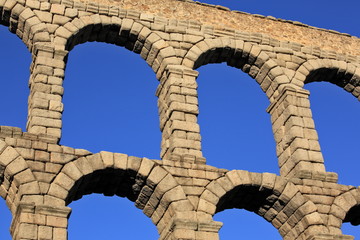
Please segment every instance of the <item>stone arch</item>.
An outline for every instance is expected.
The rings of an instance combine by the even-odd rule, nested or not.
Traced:
[[[58,206],[68,205],[72,201],[80,199],[83,195],[93,193],[101,193],[107,196],[111,196],[115,195],[125,197],[134,202],[136,207],[142,210],[146,216],[148,216],[157,227],[159,234],[162,232],[176,212],[182,212],[193,211],[193,206],[187,198],[182,188],[171,174],[155,162],[145,158],[139,158],[117,153],[103,152],[79,158],[66,164],[50,185],[48,194]]]
[[[62,26],[58,27],[55,32],[53,38],[52,45],[46,45],[42,44],[39,48],[34,59],[32,67],[32,73],[30,81],[31,89],[30,109],[34,109],[39,108],[33,102],[51,99],[54,104],[47,104],[47,111],[53,112],[56,116],[56,121],[39,121],[39,116],[33,115],[28,116],[28,131],[35,134],[43,134],[54,137],[60,140],[61,135],[63,106],[62,101],[62,96],[64,90],[62,86],[68,53],[77,44],[92,41],[98,41],[123,46],[140,55],[156,73],[156,77],[160,79],[166,67],[172,64],[177,64],[181,61],[176,57],[175,50],[163,39],[159,35],[140,23],[131,19],[104,16],[106,15],[93,14],[76,18]],[[51,78],[51,82],[46,80]]]
[[[7,205],[10,209],[13,214],[15,213],[16,209],[17,201],[21,201],[26,202],[28,197],[30,201],[32,195],[36,195],[40,194],[40,188],[38,183],[33,173],[24,159],[16,150],[16,149],[8,145],[4,141],[0,140],[0,196],[6,200]]]
[[[39,42],[46,43],[51,41],[49,33],[45,23],[40,20],[37,15],[33,12],[31,8],[25,6],[18,1],[14,0],[5,0],[3,5],[0,5],[0,24],[7,26],[9,26],[9,30],[17,35],[24,43],[31,52],[33,49],[34,43]]]
[[[280,84],[288,84],[291,82],[281,67],[264,51],[258,45],[240,40],[227,37],[220,37],[222,38],[206,39],[198,43],[191,48],[185,56],[182,64],[193,69],[195,69],[203,65],[210,63],[217,63],[226,62],[230,66],[240,69],[258,82],[261,88],[267,95],[269,99]]]
[[[360,96],[360,67],[354,64],[343,61],[341,61],[330,59],[311,59],[302,64],[298,69],[295,75],[292,80],[292,82],[296,81],[305,84],[313,82],[320,82],[325,81],[336,85],[342,88],[353,95],[358,99]]]
[[[283,178],[271,173],[256,173],[240,170],[233,170],[228,172],[223,176],[209,183],[200,197],[198,210],[211,215],[215,214],[226,209],[237,208],[248,210],[262,217],[273,225],[279,232],[284,239],[302,239],[301,237],[310,235],[320,229],[324,233],[328,233],[328,229],[325,226],[323,221],[318,213],[315,204],[304,198],[297,187],[292,183]]]
[[[341,234],[341,227],[344,222],[349,222],[353,225],[356,226],[360,225],[360,188],[353,188],[345,192],[336,197],[330,209],[329,218],[330,227],[337,231]]]
[[[75,45],[90,41],[95,41],[108,43],[123,46],[129,50],[139,54],[144,59],[157,75],[157,78],[160,79],[162,73],[167,65],[173,64],[177,64],[181,61],[176,56],[175,50],[163,39],[155,32],[152,31],[141,23],[134,20],[126,18],[110,17],[97,14],[76,18],[57,29],[55,33],[54,43],[65,50],[70,51]]]

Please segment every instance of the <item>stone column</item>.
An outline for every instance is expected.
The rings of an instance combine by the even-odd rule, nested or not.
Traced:
[[[56,240],[67,240],[67,234],[68,218],[70,214],[71,209],[67,207],[63,207],[43,205],[36,205],[33,203],[20,203],[14,216],[10,230],[14,240]]]
[[[318,135],[313,120],[308,97],[310,93],[306,90],[293,88],[286,85],[281,91],[278,97],[272,103],[267,110],[271,115],[274,136],[276,143],[276,148],[280,170],[280,175],[286,177],[294,177],[323,180],[333,182],[337,182],[337,175],[334,173],[327,173],[325,170],[324,162],[320,147],[318,140]]]
[[[161,154],[161,158],[169,160],[180,161],[205,164],[201,149],[201,142],[200,129],[197,122],[198,108],[197,86],[196,79],[198,75],[198,72],[184,66],[170,65],[165,70],[160,80],[160,84],[157,90],[159,114],[160,116],[160,128],[162,132]]]
[[[51,47],[47,46],[41,46],[35,45],[33,53],[33,60],[31,68],[31,74],[29,84],[30,90],[27,129],[28,132],[40,135],[51,137],[55,139],[55,141],[60,139],[61,135],[62,120],[61,119],[63,108],[62,99],[63,91],[63,87],[62,87],[64,75],[66,57],[68,52],[61,50],[55,50]]]

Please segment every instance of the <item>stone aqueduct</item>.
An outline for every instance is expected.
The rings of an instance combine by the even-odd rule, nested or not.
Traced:
[[[226,8],[185,0],[127,0],[90,2],[67,0],[0,0],[0,22],[25,43],[32,55],[27,133],[15,127],[0,126],[0,158],[1,180],[0,194],[5,200],[13,216],[11,231],[13,239],[67,239],[68,216],[71,210],[67,205],[86,194],[97,193],[127,197],[156,225],[160,239],[219,239],[218,232],[222,224],[213,220],[214,213],[231,208],[242,208],[255,213],[267,220],[278,230],[283,239],[319,240],[354,239],[341,233],[342,222],[360,223],[360,188],[337,184],[337,174],[326,171],[309,105],[309,92],[303,89],[303,84],[315,81],[326,81],[337,85],[360,100],[360,39],[333,31],[315,28],[301,23],[232,11]],[[99,41],[122,46],[140,55],[154,71],[159,81],[157,92],[162,137],[161,148],[161,160],[152,160],[108,152],[92,153],[58,144],[61,134],[63,106],[62,102],[64,71],[68,54],[74,46],[88,41]],[[224,62],[249,74],[259,85],[270,101],[268,111],[271,117],[280,171],[280,176],[269,173],[255,173],[242,170],[229,171],[206,165],[206,159],[202,156],[200,131],[197,122],[198,108],[196,79],[198,75],[196,68],[206,64]]]

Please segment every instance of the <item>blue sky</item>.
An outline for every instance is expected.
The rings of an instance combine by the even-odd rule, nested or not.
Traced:
[[[155,159],[159,159],[160,137],[155,91],[158,83],[153,72],[139,56],[123,48],[103,43],[85,43],[74,48],[69,55],[65,81],[63,125],[63,137],[60,144],[76,148],[84,148],[94,152],[104,150]],[[269,103],[267,99],[253,79],[240,71],[222,64],[213,64],[199,68],[199,97],[200,111],[199,120],[203,141],[203,152],[209,164],[220,168],[249,170],[255,172],[265,172],[278,173],[277,162],[269,115],[265,111]],[[314,83],[305,86],[311,93],[310,99],[315,122],[319,135],[327,170],[339,173],[339,182],[356,186],[360,185],[360,180],[358,176],[359,158],[357,151],[360,141],[357,135],[360,131],[360,106],[358,100],[336,86],[326,83]],[[158,235],[150,220],[127,199],[92,194],[70,204],[73,209],[69,227],[69,239],[118,239],[120,235],[125,239],[157,239]],[[360,4],[359,0],[329,1],[322,0],[314,1],[303,0],[299,5],[284,0],[264,1],[212,1],[208,0],[204,2],[225,6],[242,11],[298,21],[315,26],[345,32],[360,37],[358,11]],[[24,129],[26,122],[30,55],[20,40],[4,27],[0,27],[0,66],[2,87],[0,91],[0,125],[18,126]],[[235,235],[245,239],[282,239],[277,231],[266,221],[254,214],[241,210],[227,210],[215,215],[215,220],[225,222],[220,234],[220,239],[234,239]],[[11,220],[9,212],[0,200],[0,239],[11,239],[8,230]],[[360,228],[344,224],[343,231],[360,239]]]

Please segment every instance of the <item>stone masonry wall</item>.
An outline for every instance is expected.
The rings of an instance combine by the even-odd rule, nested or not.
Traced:
[[[71,210],[67,205],[87,194],[96,192],[109,196],[115,195],[129,198],[156,226],[161,240],[197,239],[219,239],[218,232],[223,224],[212,219],[214,214],[225,209],[239,208],[254,212],[268,221],[278,230],[284,240],[333,240],[354,238],[341,233],[342,222],[360,223],[360,188],[337,184],[337,174],[326,171],[308,99],[309,92],[303,89],[304,84],[315,81],[325,81],[336,84],[360,100],[360,42],[358,38],[328,30],[314,28],[300,23],[231,11],[223,7],[187,1],[169,0],[165,1],[153,0],[82,2],[67,0],[0,0],[0,24],[8,26],[10,31],[20,37],[32,55],[27,131],[23,132],[17,127],[0,126],[0,194],[5,200],[13,216],[11,232],[14,240],[67,239],[68,218]],[[105,42],[124,47],[140,55],[155,72],[159,83],[157,90],[161,134],[161,160],[151,160],[121,153],[102,152],[96,153],[60,145],[63,105],[62,100],[67,54],[77,45],[89,41]],[[280,175],[234,170],[219,169],[208,165],[202,153],[201,138],[198,122],[197,68],[206,64],[224,62],[249,74],[259,85],[271,103],[267,110],[271,116]]]

